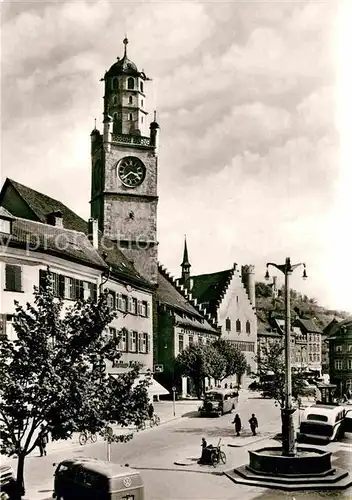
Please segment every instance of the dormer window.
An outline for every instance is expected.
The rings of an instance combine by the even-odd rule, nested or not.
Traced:
[[[134,78],[130,77],[129,77],[127,81],[127,87],[129,90],[133,90],[134,88]]]
[[[11,234],[12,232],[12,222],[13,218],[10,212],[7,211],[4,207],[0,207],[0,233],[7,234]]]
[[[11,221],[7,219],[0,218],[0,233],[11,234]]]

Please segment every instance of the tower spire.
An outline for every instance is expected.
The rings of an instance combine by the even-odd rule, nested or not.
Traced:
[[[181,277],[182,281],[185,286],[185,287],[189,288],[190,276],[190,271],[191,265],[189,261],[187,244],[186,235],[185,236],[184,244],[183,261],[181,265],[182,273]]]
[[[124,47],[124,56],[126,59],[127,55],[127,45],[129,42],[126,34],[125,37],[123,41]]]

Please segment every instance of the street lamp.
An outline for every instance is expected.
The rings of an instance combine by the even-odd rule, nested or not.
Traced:
[[[270,278],[268,269],[269,265],[275,267],[285,275],[285,407],[281,409],[282,415],[282,451],[284,456],[295,456],[295,434],[293,416],[295,410],[292,406],[292,388],[291,365],[291,353],[290,330],[291,326],[290,295],[289,277],[296,268],[300,266],[304,267],[302,279],[307,279],[306,268],[304,263],[292,265],[288,256],[285,261],[285,265],[279,265],[270,262],[266,264],[267,269],[265,276],[266,281]]]

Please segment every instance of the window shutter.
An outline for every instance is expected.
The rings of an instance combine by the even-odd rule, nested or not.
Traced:
[[[46,285],[46,279],[47,271],[45,270],[40,269],[39,272],[39,288],[44,290]],[[6,286],[7,288],[7,283]]]
[[[125,351],[128,352],[130,351],[130,347],[129,345],[130,339],[130,335],[129,331],[125,328],[122,330],[125,334],[125,339],[126,337],[125,346]]]
[[[73,297],[71,297],[75,300],[79,300],[80,298],[80,281],[78,279],[74,279],[73,282]]]
[[[65,277],[63,275],[59,275],[59,297],[62,298],[64,297],[65,291]]]
[[[132,298],[130,297],[128,297],[127,306],[127,310],[130,314],[131,313],[133,309],[133,305]]]
[[[92,284],[92,297],[93,301],[97,301],[97,286],[96,284]]]
[[[138,351],[139,353],[143,352],[143,335],[142,333],[138,333]]]
[[[146,317],[150,317],[150,306],[149,302],[146,301]]]
[[[12,265],[6,264],[5,271],[6,279],[6,281],[5,285],[7,290],[12,291],[21,291],[21,267],[16,265]]]
[[[128,331],[126,332],[127,340],[128,352],[132,352],[132,331]]]
[[[150,353],[151,351],[151,335],[147,333],[145,334],[146,338],[147,353]]]
[[[140,315],[138,316],[142,315],[142,305],[141,301],[137,301],[137,315]]]

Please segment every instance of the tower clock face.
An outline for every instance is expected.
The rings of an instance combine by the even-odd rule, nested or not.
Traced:
[[[122,159],[118,164],[118,176],[122,183],[126,186],[132,188],[139,186],[144,180],[146,172],[146,169],[143,163],[139,158],[130,156]]]

